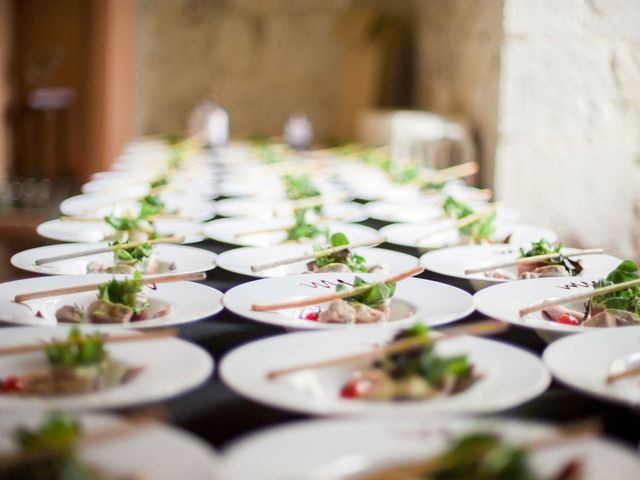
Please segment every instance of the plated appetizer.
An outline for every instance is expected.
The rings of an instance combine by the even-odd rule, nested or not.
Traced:
[[[110,245],[113,251],[113,262],[110,264],[97,261],[93,261],[87,264],[87,273],[114,273],[123,274],[139,272],[143,274],[158,274],[171,272],[177,270],[177,265],[175,261],[169,262],[157,259],[154,253],[153,245],[162,241],[167,241],[167,238],[163,239],[157,239],[141,242],[115,242]]]
[[[111,358],[105,346],[106,334],[98,332],[84,334],[78,329],[74,327],[69,333],[66,340],[52,340],[43,344],[42,349],[47,361],[47,368],[29,372],[6,376],[0,380],[0,395],[32,395],[41,396],[74,395],[98,392],[127,383],[141,372],[142,367],[128,365]]]
[[[106,324],[120,323],[125,324],[138,321],[161,317],[170,313],[171,306],[153,306],[143,292],[144,283],[140,272],[135,272],[132,278],[125,278],[121,280],[114,278],[110,281],[97,286],[97,299],[90,304],[86,309],[78,305],[65,305],[59,308],[55,314],[57,321],[61,323],[83,323]]]
[[[358,480],[377,478],[410,480],[576,480],[599,480],[606,478],[633,480],[640,476],[640,463],[634,450],[595,436],[593,431],[554,428],[544,424],[494,418],[482,419],[448,415],[443,417],[416,415],[406,418],[343,418],[295,422],[246,437],[235,443],[227,451],[229,478],[249,478],[252,471],[260,471],[262,480],[273,480],[285,478],[324,478]],[[287,462],[266,453],[275,443],[297,461]],[[322,448],[308,448],[318,443]]]
[[[315,259],[307,264],[308,270],[313,273],[334,272],[355,272],[378,273],[389,273],[389,268],[387,264],[376,264],[368,266],[366,259],[363,255],[355,253],[346,235],[340,231],[331,235],[328,244],[316,244],[314,247]]]
[[[547,388],[551,377],[538,357],[513,346],[478,337],[499,332],[504,326],[495,322],[482,323],[448,329],[441,334],[425,335],[419,330],[413,330],[418,335],[396,338],[393,329],[344,329],[319,332],[302,332],[260,340],[239,347],[224,358],[220,367],[220,374],[223,380],[236,391],[256,401],[281,408],[321,415],[448,412],[478,413],[507,409],[537,396]],[[256,367],[247,369],[248,363]]]
[[[314,186],[309,175],[307,174],[293,175],[295,174],[284,175],[283,179],[286,195],[289,200],[299,200],[312,197],[320,196],[321,192]],[[321,209],[321,206],[314,207]]]
[[[443,206],[444,213],[457,221],[456,226],[463,243],[477,244],[482,243],[510,243],[510,236],[496,242],[495,236],[496,230],[494,223],[497,217],[495,207],[488,207],[482,210],[477,210],[465,203],[459,201],[452,196],[448,196],[445,200]]]
[[[410,328],[396,333],[389,344],[390,347],[401,347],[404,340],[407,348],[397,349],[378,358],[368,366],[355,372],[352,378],[341,388],[340,395],[344,398],[379,401],[400,400],[420,400],[442,396],[451,396],[468,388],[479,378],[466,355],[460,355],[445,357],[435,351],[434,342],[424,324],[417,324]]]
[[[571,325],[580,325],[586,327],[610,327],[636,325],[640,325],[640,271],[635,263],[630,260],[625,260],[605,278],[594,283],[595,293],[588,297],[582,312],[566,308],[560,304],[550,305],[541,309],[543,317],[549,321]],[[572,301],[564,299],[563,304]],[[629,286],[624,288],[624,284]]]
[[[74,324],[94,324],[138,328],[147,328],[172,325],[190,322],[212,316],[220,311],[222,294],[213,288],[194,282],[206,278],[205,273],[179,274],[143,277],[138,273],[128,278],[117,278],[106,274],[86,275],[72,275],[39,277],[0,284],[0,302],[4,302],[0,310],[0,318],[6,322],[21,324],[33,324],[32,319],[37,319],[39,325]]]
[[[0,477],[18,480],[135,480],[149,479],[162,480],[171,480],[181,477],[201,480],[219,477],[221,468],[216,454],[200,440],[175,428],[148,420],[126,421],[107,415],[91,415],[73,416],[58,410],[43,415],[6,415],[0,422],[2,429],[0,436]],[[158,452],[171,452],[171,455],[159,455]]]

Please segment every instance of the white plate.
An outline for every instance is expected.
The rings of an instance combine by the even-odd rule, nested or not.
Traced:
[[[107,343],[106,347],[111,357],[128,365],[144,367],[142,371],[126,384],[107,389],[97,393],[74,395],[60,395],[52,397],[44,397],[0,394],[0,411],[30,410],[50,410],[54,409],[77,410],[117,408],[150,403],[178,395],[194,388],[203,383],[213,372],[213,360],[205,350],[189,342],[176,338],[161,339],[138,342]],[[0,338],[0,346],[4,348],[19,345],[66,338],[71,327],[61,326],[55,329],[44,327],[20,327],[3,329]],[[4,378],[46,368],[47,362],[43,351],[16,355],[7,355],[0,357],[0,378]],[[98,330],[107,331],[114,335],[138,335],[138,332],[122,329],[106,329],[88,325],[80,327],[82,332],[87,333]]]
[[[249,480],[255,478],[255,472],[260,472],[260,480],[320,480],[355,477],[369,470],[404,462],[423,460],[441,453],[447,446],[451,435],[462,435],[480,430],[497,432],[509,441],[524,443],[546,438],[554,434],[555,429],[545,424],[493,418],[484,419],[449,416],[412,416],[408,418],[372,418],[334,419],[298,422],[252,434],[231,445],[225,452],[224,478],[230,480]],[[568,462],[576,458],[585,462],[585,480],[600,480],[608,478],[619,480],[634,480],[640,477],[640,462],[636,453],[611,441],[597,438],[584,438],[562,443],[546,449],[537,449],[531,456],[531,465],[540,478],[549,478]],[[288,452],[285,458],[273,452]]]
[[[93,243],[102,242],[106,236],[114,235],[115,231],[110,225],[103,221],[70,221],[58,219],[54,219],[38,225],[37,229],[37,233],[46,238],[64,242],[80,242]],[[184,220],[166,220],[162,219],[154,222],[159,236],[163,236],[180,235],[185,237],[184,243],[194,243],[203,240],[202,227],[204,225]]]
[[[509,282],[513,280],[487,277],[483,272],[474,274],[464,274],[466,269],[492,265],[505,262],[514,261],[519,258],[519,248],[514,245],[468,245],[441,249],[429,252],[423,255],[420,260],[421,264],[430,271],[440,274],[469,280],[474,288],[479,289],[495,284]],[[619,265],[622,260],[616,257],[602,254],[571,257],[575,260],[580,260],[583,267],[581,274],[575,278],[586,276],[605,276]],[[516,274],[518,268],[514,266],[499,269],[509,273]],[[562,252],[567,254],[578,251],[579,249],[563,248]],[[530,244],[521,246],[526,250],[530,248]]]
[[[64,305],[75,304],[87,307],[96,297],[97,289],[94,291],[30,300],[19,306],[13,302],[15,295],[19,294],[89,284],[97,284],[112,280],[112,275],[69,275],[41,277],[14,281],[0,284],[0,321],[17,324],[27,324],[34,321],[35,313],[41,311],[45,321],[55,324],[55,311]],[[145,294],[155,308],[172,307],[172,311],[168,314],[158,318],[138,321],[127,324],[109,324],[107,325],[135,329],[163,327],[196,321],[217,314],[222,308],[222,293],[211,287],[193,282],[158,283],[156,291],[145,287]],[[15,305],[15,308],[4,308],[8,304]]]
[[[230,198],[218,202],[217,207],[218,215],[229,217],[244,217],[253,218],[261,220],[282,219],[292,221],[294,217],[293,212],[294,208],[292,203],[288,201],[268,200],[258,200],[250,198]],[[328,218],[335,219],[340,222],[359,222],[367,219],[364,209],[361,205],[353,202],[345,202],[341,203],[329,203],[324,205],[322,216]]]
[[[499,284],[483,289],[474,295],[475,308],[485,315],[517,325],[535,329],[542,332],[569,333],[592,331],[600,327],[591,327],[568,325],[545,320],[540,312],[535,312],[520,318],[518,311],[523,308],[539,303],[546,299],[553,298],[559,298],[588,291],[593,289],[593,283],[603,277],[594,277],[582,276],[575,279],[564,277],[532,279]],[[567,304],[566,307],[583,312],[582,303],[578,305]]]
[[[340,398],[340,390],[349,381],[356,370],[367,366],[369,362],[363,361],[327,368],[304,371],[271,380],[267,378],[267,373],[272,370],[368,351],[391,340],[395,332],[382,329],[368,329],[363,331],[304,332],[268,338],[245,345],[228,354],[220,364],[220,376],[230,387],[252,400],[280,408],[307,413],[327,415],[342,414],[396,414],[446,412],[470,412],[483,413],[510,408],[533,398],[545,391],[551,378],[543,363],[535,356],[521,349],[499,342],[473,337],[462,337],[437,344],[437,351],[446,356],[467,354],[475,369],[482,377],[465,391],[451,396],[426,400],[404,401],[375,401]]]
[[[215,220],[204,224],[202,231],[207,237],[220,242],[242,246],[250,246],[263,247],[286,243],[286,235],[285,230],[249,235],[241,235],[244,233],[290,226],[291,222],[278,220],[262,221],[239,218],[228,218]],[[372,228],[355,224],[328,224],[330,234],[341,232],[347,236],[352,244],[372,241],[379,238],[378,232]],[[311,242],[287,242],[295,244]]]
[[[98,244],[88,244],[70,243],[45,246],[19,252],[11,257],[11,264],[20,269],[37,273],[51,275],[73,275],[86,274],[88,264],[95,261],[108,265],[113,265],[114,253],[97,254],[38,265],[34,264],[36,260],[51,257],[77,252],[89,251],[108,246],[104,243]],[[169,244],[159,244],[153,246],[153,255],[159,262],[168,263],[176,262],[176,269],[155,276],[192,273],[207,271],[215,268],[217,254],[200,248]]]
[[[274,262],[278,260],[296,257],[312,252],[312,245],[304,245],[292,244],[269,247],[245,247],[228,250],[218,256],[217,263],[220,267],[232,272],[259,278],[276,277],[297,274],[308,273],[307,264],[310,260],[289,264],[258,272],[252,272],[251,266]],[[417,263],[416,257],[386,249],[374,248],[361,248],[354,251],[364,257],[368,267],[375,265],[384,264],[388,266],[390,274],[398,273],[414,267]]]
[[[366,211],[369,217],[383,221],[393,223],[399,222],[410,223],[417,223],[435,221],[443,218],[444,212],[442,206],[443,200],[432,197],[408,202],[386,201],[377,201],[366,204]],[[497,210],[498,220],[506,222],[513,222],[519,220],[519,213],[514,209],[509,207],[499,206]],[[486,202],[480,203],[476,202],[470,204],[474,208],[483,208]]]
[[[137,216],[140,210],[140,204],[134,199],[125,199],[97,194],[83,194],[68,198],[60,204],[60,211],[65,215],[83,217],[103,217],[109,215],[116,215],[120,216],[127,215]],[[179,196],[174,193],[161,196],[163,201],[169,211],[179,211],[179,215],[183,218],[198,222],[209,220],[215,216],[216,207],[214,202],[201,200],[196,197],[187,197]]]
[[[222,461],[211,447],[195,436],[168,425],[157,423],[150,423],[133,428],[127,435],[117,436],[111,441],[96,443],[79,450],[80,458],[90,464],[115,475],[137,474],[146,479],[163,480],[174,480],[178,478],[193,480],[215,480],[221,478]],[[19,426],[27,426],[32,429],[41,426],[41,415],[13,414],[0,417],[0,450],[7,452],[13,448],[12,434]],[[83,414],[78,417],[82,429],[89,434],[118,428],[127,424],[123,419],[110,415]]]
[[[457,228],[452,228],[442,231],[443,226],[450,225],[451,220],[440,220],[425,224],[398,223],[386,226],[380,229],[380,234],[386,237],[387,242],[403,246],[429,250],[458,245],[461,241]],[[524,224],[496,224],[495,239],[503,239],[511,235],[510,243],[517,245],[545,239],[551,242],[555,242],[557,238],[556,233],[549,229],[537,226]],[[431,232],[436,232],[432,235],[426,236]]]
[[[638,368],[640,357],[640,326],[630,326],[622,328],[602,329],[584,334],[565,337],[550,345],[544,352],[543,359],[557,379],[574,388],[598,397],[636,407],[640,407],[640,384],[636,375],[607,384],[606,379],[609,374],[622,372],[628,368]]]
[[[257,280],[238,285],[226,292],[223,301],[226,308],[239,315],[249,319],[292,329],[338,329],[342,330],[386,327],[392,329],[401,328],[420,322],[432,326],[448,323],[466,316],[474,310],[471,296],[462,290],[440,283],[418,278],[409,278],[398,283],[391,307],[402,313],[402,319],[395,320],[382,324],[361,324],[351,325],[322,323],[299,318],[317,309],[317,306],[276,311],[261,312],[251,310],[251,304],[264,304],[323,295],[334,292],[337,284],[341,283],[351,285],[356,274],[315,273]],[[366,281],[380,280],[387,276],[376,274],[357,274]]]

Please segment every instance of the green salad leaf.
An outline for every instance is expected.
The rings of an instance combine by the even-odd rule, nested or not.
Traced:
[[[73,367],[88,366],[100,364],[108,355],[104,347],[105,336],[100,333],[86,334],[82,334],[78,328],[74,327],[70,332],[66,340],[61,341],[55,340],[45,345],[44,349],[49,365],[54,366]]]
[[[405,378],[416,375],[422,377],[430,384],[436,386],[442,386],[447,378],[457,378],[464,379],[472,377],[472,367],[466,355],[458,355],[446,357],[440,355],[433,349],[433,342],[428,341],[422,346],[403,351],[383,357],[375,366],[382,368],[393,378],[398,379]],[[398,341],[413,338],[423,337],[429,341],[429,328],[422,324],[417,324],[412,327],[401,331],[394,337],[393,341]]]
[[[352,288],[354,289],[362,287],[371,286],[370,288],[362,288],[363,292],[360,294],[345,298],[346,301],[354,303],[360,303],[374,308],[384,305],[386,301],[392,298],[396,289],[396,282],[390,282],[385,283],[377,282],[370,283],[361,278],[356,276],[354,280]],[[336,293],[351,288],[339,283],[336,288]]]
[[[350,249],[345,249],[333,254],[315,258],[316,265],[320,268],[322,268],[332,264],[344,264],[353,272],[367,272],[366,259],[362,256],[350,251]],[[345,234],[338,232],[330,236],[330,242],[329,247],[336,247],[350,244],[349,241]],[[317,245],[313,248],[317,250],[323,250],[329,248],[324,245]]]
[[[166,174],[164,174],[151,181],[149,185],[151,189],[156,189],[165,186],[169,184],[171,180],[169,176]]]
[[[150,243],[146,243],[130,248],[132,247],[127,248],[125,242],[125,246],[114,251],[114,254],[117,262],[133,264],[137,264],[143,261],[152,255],[153,251],[153,247]],[[118,243],[113,244],[118,246]]]
[[[497,480],[534,480],[538,478],[529,465],[527,451],[522,447],[509,444],[501,440],[496,434],[488,432],[474,432],[453,439],[445,452],[438,456],[433,461],[436,466],[435,470],[419,478],[426,480],[456,480],[460,479]]]
[[[319,196],[320,192],[313,184],[309,175],[307,174],[302,174],[300,175],[285,175],[284,178],[285,187],[287,198],[291,200],[297,200],[312,197]]]
[[[619,291],[603,295],[595,296],[591,298],[590,305],[595,306],[602,307],[606,309],[621,310],[627,311],[640,316],[640,286],[636,286]],[[608,274],[606,278],[599,281],[593,287],[599,288],[611,285],[622,283],[640,278],[640,271],[637,264],[630,260],[624,260],[618,267]]]
[[[139,200],[140,208],[139,218],[146,218],[160,214],[166,207],[165,203],[162,200],[159,195],[147,195]]]
[[[23,427],[18,428],[14,434],[14,437],[19,447],[26,450],[33,449],[55,449],[70,450],[75,442],[79,439],[81,432],[80,427],[76,420],[69,415],[61,412],[52,412],[46,416],[45,420],[40,428],[33,430]]]
[[[460,235],[470,239],[477,243],[490,240],[495,231],[495,222],[497,215],[495,210],[491,210],[481,218],[468,225],[463,226],[459,230]],[[454,218],[460,220],[477,212],[468,205],[459,201],[452,196],[448,196],[443,204],[443,209],[446,214]]]
[[[114,278],[110,281],[102,284],[98,286],[98,298],[106,303],[121,305],[132,311],[137,315],[141,314],[144,310],[151,305],[147,302],[140,304],[140,294],[144,285],[140,271],[135,271],[132,278],[127,278],[122,280],[118,280]]]
[[[314,238],[322,236],[326,237],[328,234],[328,229],[325,227],[319,227],[312,224],[308,223],[306,219],[307,209],[301,209],[294,212],[294,224],[291,228],[287,229],[287,240],[293,241],[297,241],[304,238]]]

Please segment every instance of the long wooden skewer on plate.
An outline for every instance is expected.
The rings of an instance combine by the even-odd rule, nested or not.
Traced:
[[[597,249],[588,249],[566,254],[558,253],[545,254],[528,257],[519,258],[515,260],[511,261],[467,269],[464,271],[465,275],[474,274],[506,267],[515,266],[528,263],[533,263],[556,259],[562,257],[569,258],[577,256],[603,254],[605,249],[599,248]]]
[[[153,340],[174,337],[176,336],[176,329],[161,329],[142,334],[122,335],[105,335],[104,341],[108,343],[137,342]],[[43,347],[47,342],[42,342],[17,345],[0,348],[0,356],[37,352],[42,351]]]
[[[460,229],[482,219],[496,210],[497,206],[498,205],[494,204],[488,208],[471,214],[459,219],[453,223],[448,223],[430,231],[421,236],[416,239],[417,244],[421,243],[425,239],[434,235],[454,229]]]
[[[270,304],[253,304],[250,308],[254,311],[270,311],[295,308],[318,304],[363,294],[375,286],[382,283],[397,282],[414,276],[424,271],[424,267],[420,265],[406,271],[395,274],[383,280],[366,285],[321,296],[315,296],[300,300],[294,301]]]
[[[352,249],[366,247],[370,247],[378,245],[385,241],[384,236],[373,240],[357,243],[343,245],[316,251],[294,257],[283,259],[268,263],[257,265],[252,265],[251,268],[252,272],[259,272],[270,269],[289,264],[321,257],[332,255],[347,249]]]
[[[77,293],[96,290],[98,286],[105,282],[97,283],[73,286],[27,293],[19,294],[14,297],[14,301],[19,303],[33,299]],[[162,276],[146,277],[141,279],[142,284],[156,284],[183,281],[194,281],[206,279],[206,275],[203,271],[198,273],[180,274]]]
[[[376,358],[384,355],[388,355],[446,340],[465,335],[477,335],[481,336],[499,333],[509,328],[507,323],[495,320],[477,322],[477,323],[470,325],[445,329],[436,332],[437,336],[428,335],[419,337],[409,338],[397,341],[385,346],[375,348],[365,352],[341,356],[295,366],[273,370],[267,373],[267,378],[272,379],[302,371],[322,368]]]
[[[146,244],[180,244],[184,242],[185,238],[182,236],[171,236],[169,237],[163,237],[143,242],[134,242],[109,246],[96,249],[76,252],[40,259],[36,259],[34,263],[38,265],[87,256],[104,253],[112,252],[118,250],[127,249],[127,250],[142,246]]]
[[[640,286],[640,279],[637,279],[617,284],[599,288],[585,292],[558,298],[547,299],[539,303],[519,310],[519,316],[522,317],[530,313],[546,309],[547,308],[563,304],[575,302],[589,299],[593,297],[607,294],[633,287]]]

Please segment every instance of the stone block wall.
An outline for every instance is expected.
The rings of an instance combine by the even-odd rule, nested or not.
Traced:
[[[504,0],[504,16],[496,132],[497,136],[495,189],[499,198],[521,210],[526,221],[548,225],[556,229],[567,244],[604,247],[612,253],[627,257],[639,256],[638,206],[640,202],[640,31],[640,3],[615,0],[535,0]]]

